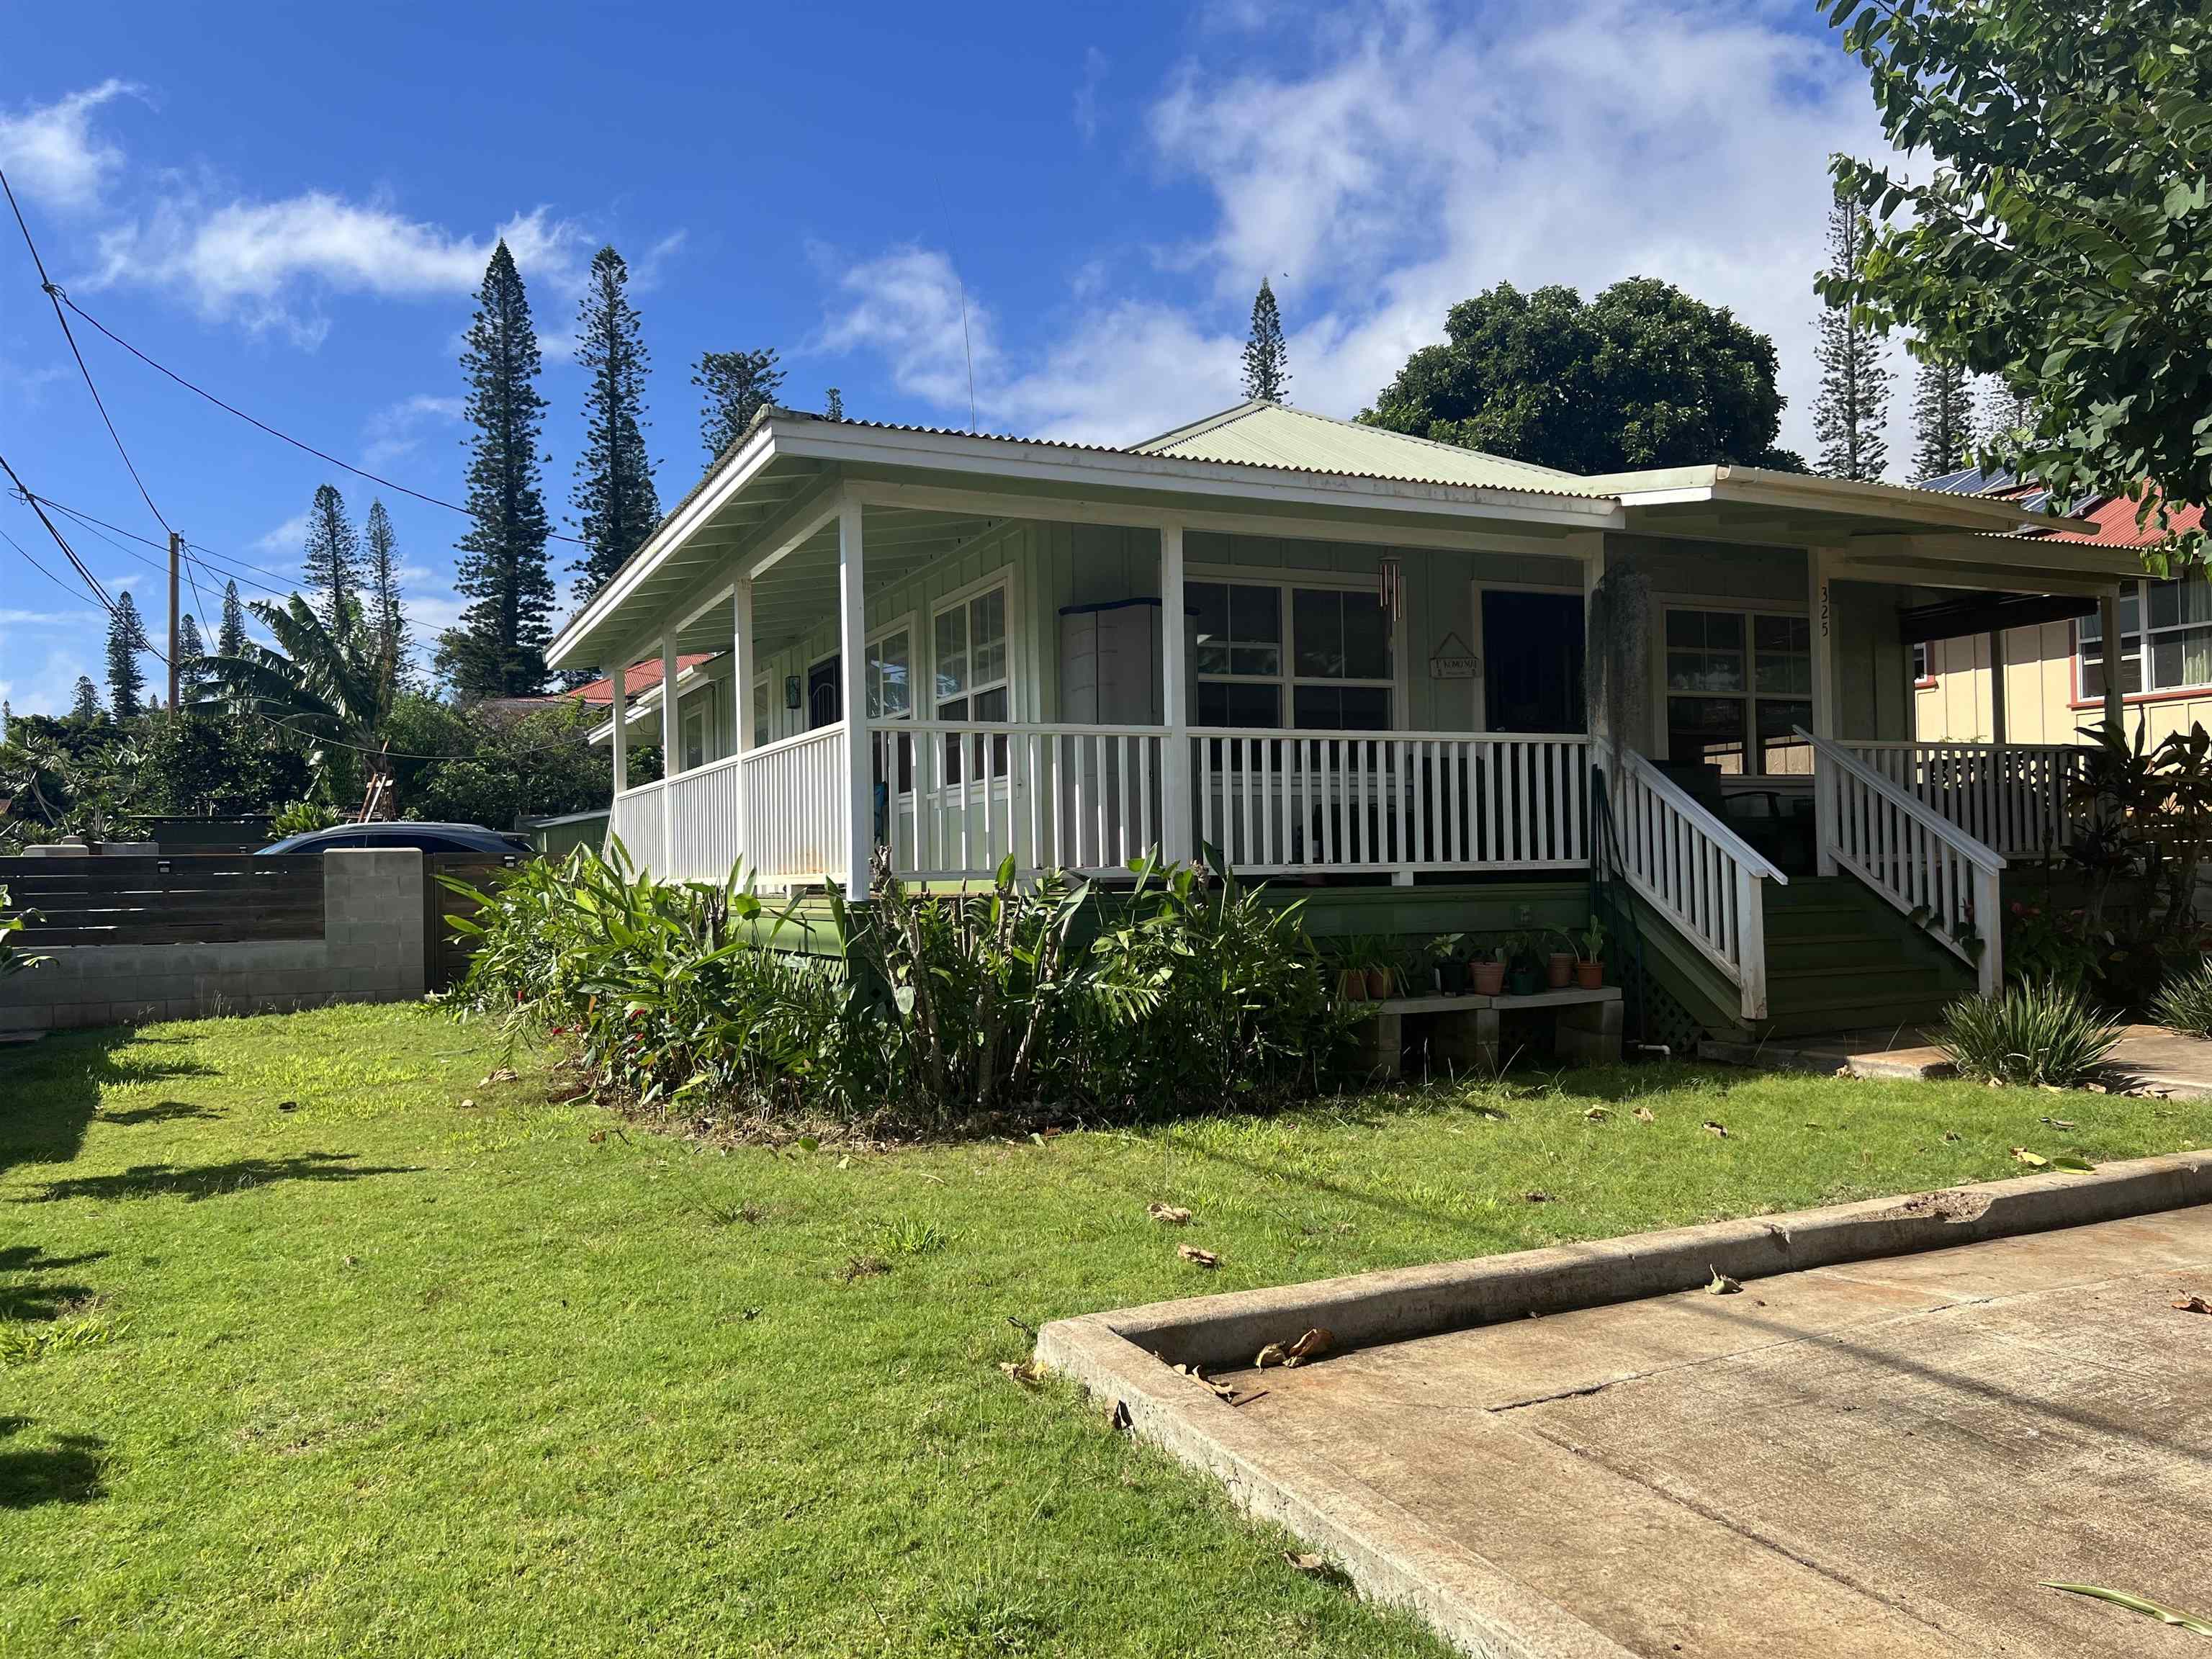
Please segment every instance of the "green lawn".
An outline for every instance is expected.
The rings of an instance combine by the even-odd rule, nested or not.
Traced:
[[[1433,1643],[1281,1563],[1282,1539],[1241,1522],[1208,1486],[1122,1440],[1068,1390],[1024,1391],[997,1369],[1028,1347],[1018,1323],[1188,1292],[1249,1286],[2019,1172],[2011,1146],[2113,1158],[2212,1141],[2212,1107],[2087,1096],[1651,1069],[1583,1073],[1468,1097],[1367,1097],[1280,1117],[878,1153],[702,1150],[547,1097],[543,1060],[522,1055],[519,1083],[478,1085],[503,1055],[482,1033],[404,1007],[66,1036],[0,1056],[0,1652],[16,1655],[1001,1654],[1436,1654]],[[1155,1198],[1198,1212],[1183,1232],[1145,1218]],[[1185,1240],[1221,1253],[1210,1275],[1175,1259]]]

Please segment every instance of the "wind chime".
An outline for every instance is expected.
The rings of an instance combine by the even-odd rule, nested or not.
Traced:
[[[1401,615],[1403,586],[1401,561],[1395,556],[1383,556],[1380,562],[1378,602],[1386,623],[1386,637],[1394,637],[1396,624]]]

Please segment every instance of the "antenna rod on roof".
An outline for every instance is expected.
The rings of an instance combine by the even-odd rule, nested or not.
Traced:
[[[964,279],[958,282],[963,340],[963,354],[966,362],[969,398],[970,407],[970,432],[975,432],[976,425],[972,351],[969,337],[968,318],[964,297]]]

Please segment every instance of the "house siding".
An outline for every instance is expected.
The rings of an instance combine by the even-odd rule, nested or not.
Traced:
[[[2076,706],[2073,624],[2063,621],[2007,630],[2004,641],[2007,738],[2010,742],[2063,744],[2074,742],[2078,732],[2102,723],[2101,702]],[[1983,635],[1935,642],[1929,655],[1936,684],[1914,691],[1915,735],[1923,742],[1985,742],[1993,740],[1989,641]],[[2130,698],[2126,704],[2125,726],[2131,737],[2140,726],[2148,747],[2196,724],[2212,726],[2212,690]]]

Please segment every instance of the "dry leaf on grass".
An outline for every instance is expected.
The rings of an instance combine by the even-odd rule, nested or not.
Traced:
[[[2048,1116],[2045,1116],[2040,1121],[2045,1125],[2063,1131],[2071,1130],[2077,1126],[2074,1121]]]
[[[2051,1168],[2068,1172],[2082,1173],[2094,1172],[2095,1165],[2089,1161],[2075,1154],[2062,1154],[2049,1160]]]
[[[1702,1122],[1701,1127],[1705,1131],[1719,1138],[1729,1138],[1729,1133],[1724,1126],[1717,1121],[1709,1120]]]
[[[1273,1364],[1293,1369],[1304,1360],[1316,1357],[1328,1351],[1334,1345],[1333,1333],[1324,1328],[1310,1328],[1289,1344],[1270,1343],[1260,1352],[1255,1360],[1256,1368],[1265,1370]]]
[[[588,1144],[597,1145],[603,1144],[607,1138],[607,1131],[603,1128],[592,1131],[587,1137]],[[464,1105],[471,1103],[465,1101]]]
[[[458,1103],[460,1109],[474,1109],[477,1103],[473,1098],[463,1098]]]
[[[1182,1259],[1200,1267],[1212,1269],[1219,1266],[1219,1258],[1216,1253],[1192,1245],[1185,1244],[1177,1247],[1177,1255]]]
[[[1960,1140],[1961,1137],[1958,1132],[1953,1131],[1944,1131],[1942,1139],[1946,1144],[1955,1143]]]
[[[1742,1286],[1738,1279],[1721,1273],[1716,1268],[1710,1268],[1711,1278],[1704,1288],[1710,1295],[1726,1295],[1741,1292]]]
[[[1160,1224],[1178,1226],[1187,1224],[1193,1219],[1193,1212],[1188,1208],[1156,1200],[1146,1206],[1147,1217]]]
[[[851,1283],[860,1279],[887,1274],[891,1271],[890,1264],[879,1256],[869,1255],[852,1256],[836,1275],[842,1282]]]
[[[1042,1380],[1042,1373],[1032,1357],[1018,1362],[999,1362],[999,1368],[1006,1376],[1025,1388],[1035,1388]]]
[[[2175,1310],[2195,1314],[2212,1315],[2212,1304],[2201,1295],[2193,1294],[2174,1301],[2171,1304]]]
[[[2046,1167],[2050,1160],[2022,1146],[2011,1147],[2011,1155],[2015,1160],[2031,1167]]]
[[[1585,1109],[1583,1115],[1586,1119],[1594,1122],[1604,1121],[1613,1116],[1613,1113],[1610,1109],[1601,1105],[1593,1105]]]
[[[1319,1553],[1297,1552],[1286,1550],[1282,1553],[1285,1562],[1301,1574],[1315,1577],[1327,1576],[1329,1571],[1326,1559]]]
[[[513,1068],[502,1066],[495,1069],[488,1074],[481,1080],[480,1086],[488,1087],[495,1085],[516,1081],[518,1074]]]
[[[1542,1204],[1555,1201],[1553,1195],[1546,1190],[1533,1189],[1522,1194],[1523,1201],[1532,1204]]]
[[[1632,1115],[1635,1120],[1642,1123],[1648,1124],[1656,1123],[1656,1115],[1647,1107],[1638,1107]]]

